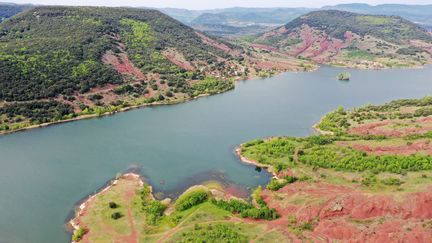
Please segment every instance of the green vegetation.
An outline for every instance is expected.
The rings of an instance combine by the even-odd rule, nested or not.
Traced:
[[[87,230],[83,228],[79,228],[75,230],[73,235],[72,236],[72,241],[77,242],[81,240],[83,236],[87,233]]]
[[[234,230],[229,226],[225,224],[206,225],[200,226],[202,225],[197,224],[192,231],[184,233],[181,237],[177,242],[185,243],[188,242],[206,242],[210,243],[227,242],[237,242],[239,243],[244,242],[248,242],[247,238],[242,234]]]
[[[351,74],[347,72],[342,72],[344,73],[340,73],[337,78],[339,79],[337,80],[346,81],[350,80]]]
[[[219,39],[213,40],[155,10],[123,8],[87,7],[36,7],[0,24],[0,126],[2,130],[13,130],[32,125],[67,119],[82,115],[94,114],[99,115],[116,111],[128,106],[155,103],[178,103],[202,94],[215,94],[234,88],[233,78],[244,75],[243,71],[244,60],[214,46],[218,44],[226,46],[238,53],[242,53],[243,49]],[[179,59],[177,62],[167,58],[167,52]],[[181,63],[190,67],[187,71]],[[40,107],[33,109],[34,103]],[[208,44],[209,40],[216,44]]]
[[[277,219],[279,216],[275,209],[271,209],[266,205],[259,205],[262,207],[258,208],[254,207],[252,204],[241,201],[236,199],[232,199],[227,201],[212,199],[211,202],[216,206],[220,208],[228,211],[235,214],[239,214],[243,218],[261,219],[272,220]]]
[[[213,195],[207,187],[201,186],[197,188],[192,188],[180,196],[175,203],[157,200],[153,198],[150,187],[142,184],[138,177],[124,176],[118,177],[116,185],[98,194],[86,207],[86,213],[77,215],[80,227],[86,228],[91,232],[86,239],[92,242],[120,239],[131,234],[133,226],[136,230],[140,242],[152,242],[162,239],[168,242],[221,242],[246,242],[262,233],[265,229],[256,225],[241,221],[234,223],[230,219],[237,217],[272,220],[279,216],[274,209],[269,209],[262,199],[259,208],[245,201],[234,199],[227,201],[215,198],[219,193]],[[260,198],[260,190],[256,189],[254,197]],[[126,192],[128,196],[124,197]]]
[[[144,187],[141,192],[142,209],[145,213],[146,217],[146,222],[151,225],[155,225],[160,219],[163,215],[164,211],[166,210],[167,206],[163,204],[159,201],[153,199],[151,193],[150,189],[148,186],[144,186]]]
[[[203,189],[197,189],[199,190],[194,190],[190,192],[188,192],[184,194],[177,199],[176,204],[175,206],[177,210],[182,211],[186,210],[192,207],[200,204],[206,201],[209,197],[209,192]]]
[[[350,31],[359,35],[364,36],[368,35],[385,40],[392,43],[412,39],[431,41],[432,37],[427,34],[423,29],[415,24],[400,17],[394,16],[363,15],[355,13],[334,10],[326,10],[312,12],[296,19],[287,24],[285,27],[289,30],[299,27],[305,24],[325,32],[332,37],[340,39],[344,39],[344,35],[346,31]]]
[[[0,108],[0,115],[4,114],[10,117],[15,117],[15,119],[21,119],[18,117],[25,117],[29,119],[32,124],[39,124],[47,122],[51,122],[73,117],[74,113],[72,107],[69,105],[65,104],[55,101],[39,101],[35,102],[13,103]]]
[[[268,190],[276,191],[285,186],[298,180],[303,181],[320,171],[321,175],[317,178],[334,183],[360,183],[371,190],[380,190],[405,187],[411,190],[416,187],[409,183],[418,179],[409,179],[415,175],[428,171],[432,171],[432,157],[425,147],[424,151],[417,146],[428,146],[432,141],[432,131],[423,131],[424,127],[428,127],[431,121],[423,119],[419,122],[417,118],[432,116],[432,97],[426,97],[421,99],[407,99],[393,101],[383,105],[370,105],[350,110],[346,110],[342,107],[325,115],[318,125],[321,130],[333,133],[326,135],[317,135],[303,138],[285,137],[270,138],[265,140],[257,139],[241,145],[241,153],[245,157],[263,164],[271,165],[276,173],[287,170],[293,171],[301,178],[287,176],[277,179],[272,179],[267,186]],[[366,134],[355,134],[349,129],[368,124],[373,124],[381,129],[374,134],[369,134],[369,127]],[[340,175],[350,174],[351,179],[341,179]],[[397,133],[407,128],[408,133]],[[380,127],[379,122],[386,122]],[[407,182],[411,186],[404,186]],[[388,135],[380,134],[380,131]],[[360,178],[352,179],[360,175]],[[422,178],[428,178],[425,174]],[[378,152],[374,153],[375,147]]]
[[[399,155],[385,155],[381,156],[369,154],[352,148],[335,145],[335,141],[353,141],[355,138],[320,135],[307,138],[293,138],[287,137],[270,139],[262,143],[242,147],[242,153],[248,158],[259,161],[262,163],[273,165],[280,163],[285,164],[289,169],[296,166],[292,159],[295,154],[291,152],[297,147],[299,149],[297,162],[312,167],[332,169],[347,171],[371,171],[375,173],[383,172],[402,173],[410,171],[432,170],[432,157],[427,155],[417,154],[405,156]],[[272,180],[267,188],[273,190],[277,190],[289,183],[288,180],[284,181]],[[288,151],[285,153],[280,151]]]
[[[278,179],[272,179],[267,185],[267,189],[268,189],[272,191],[276,191],[282,188],[288,184],[290,184],[295,182],[299,179],[298,178],[291,176],[287,176],[280,180]],[[278,165],[277,163],[276,165]]]
[[[306,56],[316,62],[337,66],[357,68],[376,69],[421,66],[432,62],[432,57],[427,48],[432,42],[432,38],[426,30],[412,22],[396,16],[369,15],[333,10],[322,10],[308,13],[295,19],[284,26],[257,36],[253,43],[269,45],[285,52],[293,53],[298,59],[302,59]],[[326,41],[322,40],[325,35]]]
[[[192,85],[192,88],[196,91],[195,95],[202,94],[214,94],[229,90],[234,88],[234,82],[230,80],[227,80],[219,79],[211,77],[207,77],[207,78]]]
[[[400,120],[397,122],[405,122],[410,121],[415,118],[424,117],[432,115],[432,97],[425,97],[421,99],[404,99],[392,101],[383,105],[368,105],[347,111],[345,111],[343,107],[339,107],[336,111],[331,112],[325,115],[322,120],[318,125],[321,130],[330,131],[339,134],[345,134],[351,128],[357,125],[364,124],[369,122],[389,120]],[[404,109],[408,110],[405,112],[400,112]],[[415,122],[410,122],[415,125]]]

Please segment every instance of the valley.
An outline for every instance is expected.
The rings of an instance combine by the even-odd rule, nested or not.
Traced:
[[[432,42],[430,5],[386,4],[340,4],[336,1],[334,6],[298,7],[241,7],[195,10],[156,6],[113,7],[91,6],[50,6],[31,4],[0,3],[0,187],[0,242],[334,242],[428,242],[432,237],[432,85]]]

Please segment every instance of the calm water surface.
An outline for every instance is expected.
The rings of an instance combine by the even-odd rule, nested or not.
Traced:
[[[305,136],[312,133],[311,127],[325,113],[340,106],[352,107],[370,103],[382,103],[393,99],[421,97],[432,94],[432,66],[417,70],[353,71],[351,82],[340,82],[335,78],[342,69],[324,67],[313,73],[289,73],[269,79],[239,82],[234,91],[178,105],[140,109],[100,119],[86,120],[18,133],[0,137],[0,242],[70,242],[64,227],[65,220],[76,202],[80,199],[93,192],[118,173],[133,168],[139,168],[159,192],[169,195],[183,189],[192,183],[197,183],[209,177],[218,179],[244,187],[251,187],[268,182],[268,174],[256,172],[253,167],[241,164],[232,152],[236,145],[254,138],[279,135]]]

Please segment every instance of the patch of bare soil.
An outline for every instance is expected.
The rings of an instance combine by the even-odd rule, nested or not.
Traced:
[[[409,135],[418,134],[423,134],[427,132],[432,130],[432,115],[427,117],[419,118],[412,122],[411,123],[416,125],[414,126],[407,123],[403,123],[409,126],[404,126],[396,127],[402,122],[388,120],[384,121],[368,123],[359,125],[349,129],[348,132],[349,134],[362,135],[362,136],[369,135],[382,135],[390,137],[401,137]],[[384,128],[391,126],[393,127],[390,129],[386,129]]]
[[[283,216],[279,219],[268,222],[271,226],[285,231],[291,222],[290,215],[294,215],[298,225],[308,221],[314,225],[313,230],[303,232],[304,236],[314,241],[327,242],[339,241],[346,242],[429,242],[432,237],[432,231],[424,222],[432,220],[432,188],[422,192],[404,194],[403,199],[396,199],[394,195],[371,195],[355,188],[324,183],[299,182],[287,186],[276,192],[265,190],[262,197],[270,207],[275,208]]]
[[[120,53],[116,54],[111,51],[109,51],[103,55],[102,60],[104,64],[107,64],[113,66],[120,74],[125,75],[132,77],[137,80],[144,80],[146,76],[142,73],[140,69],[134,66],[134,65],[129,59],[128,55],[125,53]]]
[[[372,146],[364,144],[345,144],[342,142],[338,144],[345,146],[349,146],[354,149],[358,150],[377,155],[402,155],[423,154],[432,155],[432,145],[429,141],[421,140],[422,141],[417,141],[410,143],[408,142],[404,145],[400,145],[394,146],[390,145],[386,146]]]
[[[218,49],[230,54],[234,56],[237,56],[241,54],[237,51],[235,51],[226,45],[210,38],[199,32],[195,32],[201,39],[205,44],[212,46]]]
[[[163,52],[162,55],[163,55],[170,61],[176,65],[184,69],[189,71],[193,71],[195,69],[192,65],[192,64],[185,60],[183,55],[175,50],[171,49]]]

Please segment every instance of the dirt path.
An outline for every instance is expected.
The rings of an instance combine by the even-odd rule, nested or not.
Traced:
[[[298,153],[299,149],[298,147],[295,147],[295,149],[293,157],[294,163],[297,164],[299,163],[298,157]]]
[[[138,243],[139,241],[138,233],[136,229],[136,225],[135,221],[133,217],[131,204],[135,193],[134,188],[129,188],[124,194],[124,199],[127,203],[127,216],[131,231],[130,235],[121,237],[120,238],[116,240],[116,242],[121,243],[127,242],[128,243]]]

